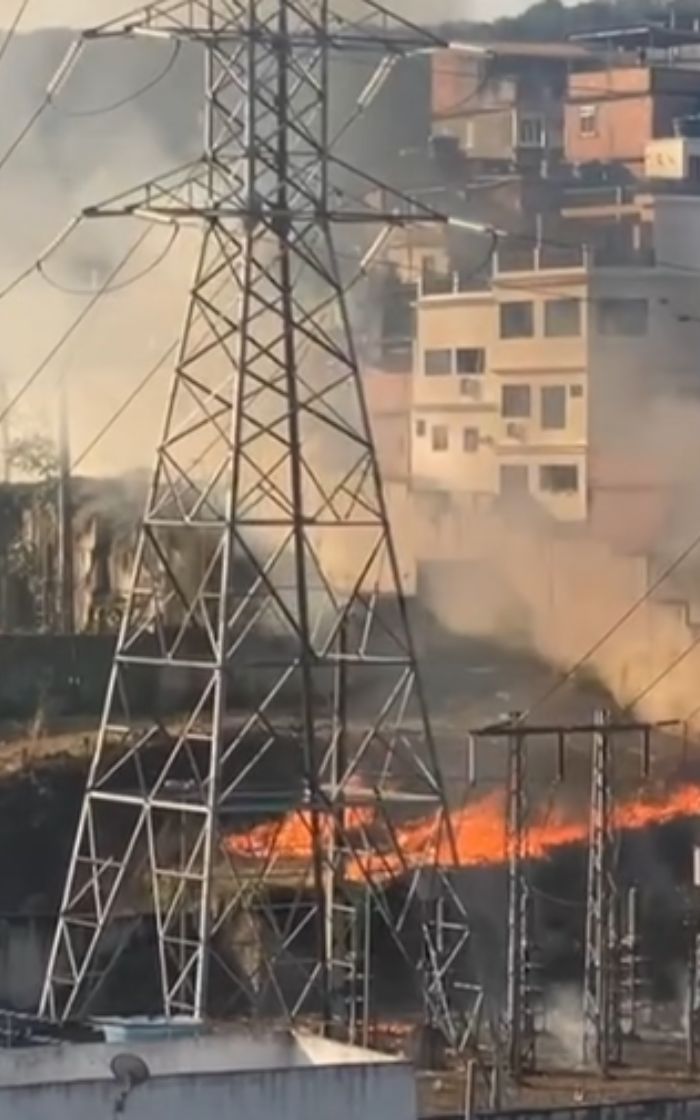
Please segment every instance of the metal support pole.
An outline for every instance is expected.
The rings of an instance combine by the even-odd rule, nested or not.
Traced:
[[[634,886],[629,888],[626,898],[626,925],[625,934],[621,944],[620,975],[621,1005],[621,1019],[624,1024],[626,1036],[636,1039],[638,1032],[640,982],[639,909],[639,888]]]
[[[688,1071],[696,1074],[698,1067],[698,1028],[700,1021],[700,933],[697,915],[693,907],[689,918],[688,939],[688,973],[686,1023],[686,1052]]]
[[[598,712],[594,723],[600,728],[594,732],[593,741],[589,863],[586,920],[583,1006],[584,1024],[584,1061],[595,1064],[604,1076],[608,1074],[610,1067],[621,1055],[618,961],[619,949],[619,916],[617,912],[617,894],[614,880],[615,860],[611,781],[611,742],[608,730],[609,718],[606,712]]]
[[[529,894],[526,881],[525,860],[526,792],[525,788],[526,762],[526,734],[516,728],[508,739],[508,801],[507,824],[508,880],[507,1008],[508,1063],[510,1075],[516,1080],[521,1077],[526,1064],[531,1065],[534,1059],[534,1040],[532,1032],[532,1017],[529,1012],[529,923],[528,918]],[[517,715],[512,721],[517,724]]]
[[[66,373],[61,376],[59,389],[58,430],[58,473],[56,495],[58,535],[58,576],[57,583],[58,605],[57,615],[61,632],[65,634],[73,634],[75,627],[73,540],[73,504]]]
[[[692,884],[690,890],[687,918],[688,950],[688,966],[686,1024],[686,1048],[688,1069],[692,1074],[698,1071],[698,1031],[700,1024],[700,846],[695,845],[693,849]]]

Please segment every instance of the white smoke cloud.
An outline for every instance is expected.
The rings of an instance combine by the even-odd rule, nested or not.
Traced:
[[[59,25],[63,26],[88,27],[118,16],[139,5],[126,0],[52,0],[34,0],[22,22],[22,27],[26,30]],[[528,6],[528,0],[436,0],[428,6],[425,0],[394,0],[393,8],[407,17],[418,20],[424,19],[429,12],[430,19],[472,18],[485,19],[520,12]],[[0,13],[0,26],[6,26],[12,18],[14,6],[5,0]]]

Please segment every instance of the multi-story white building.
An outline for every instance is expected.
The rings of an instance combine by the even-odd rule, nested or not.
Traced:
[[[491,505],[496,499],[529,496],[559,520],[584,520],[589,510],[591,459],[629,454],[653,427],[654,409],[663,395],[700,394],[700,328],[684,308],[699,304],[700,278],[670,261],[657,262],[655,254],[630,247],[626,261],[608,264],[604,253],[546,244],[536,249],[524,243],[495,255],[491,275],[473,281],[457,275],[423,278],[417,305],[411,428],[410,477],[413,488],[470,493],[475,507]]]

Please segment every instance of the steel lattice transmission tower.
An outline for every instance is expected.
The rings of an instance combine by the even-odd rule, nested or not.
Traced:
[[[308,1013],[348,1027],[369,1015],[373,938],[418,984],[428,1019],[462,1042],[470,1036],[479,992],[461,983],[463,1006],[456,1010],[446,974],[461,963],[442,946],[440,926],[461,924],[468,942],[467,916],[442,866],[456,863],[445,797],[420,685],[346,306],[347,282],[331,232],[335,223],[378,224],[379,236],[392,225],[444,219],[359,173],[333,155],[330,132],[331,58],[334,51],[377,60],[371,83],[380,84],[395,59],[438,42],[369,0],[348,0],[349,15],[331,11],[326,0],[169,0],[89,33],[89,37],[156,34],[201,45],[206,67],[206,138],[204,158],[85,213],[98,217],[129,215],[149,220],[198,223],[203,237],[99,736],[91,767],[42,998],[43,1013],[59,1018],[86,1013],[130,936],[135,912],[153,913],[161,1011],[203,1017],[213,1004],[292,1019]]]

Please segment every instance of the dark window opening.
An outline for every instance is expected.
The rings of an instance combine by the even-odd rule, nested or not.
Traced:
[[[579,110],[579,130],[581,136],[597,136],[598,112],[596,106],[589,105],[587,106],[581,106]]]
[[[485,367],[485,353],[484,349],[476,348],[468,349],[464,348],[456,349],[456,372],[459,374],[483,374]]]
[[[555,493],[566,493],[577,492],[579,487],[578,474],[578,467],[569,465],[550,465],[540,467],[540,490]]]
[[[529,385],[506,385],[502,387],[501,408],[502,416],[508,418],[528,418],[531,414],[531,391]]]
[[[443,425],[437,425],[432,428],[432,451],[439,452],[447,451],[449,446],[449,437],[447,427]]]
[[[417,419],[415,427],[416,437],[424,437],[426,433],[426,421],[422,419]]]
[[[444,375],[452,373],[452,351],[448,349],[431,349],[424,352],[424,370],[426,375]]]
[[[548,430],[559,430],[566,428],[567,397],[566,388],[562,386],[551,386],[541,389],[541,420],[542,428]]]
[[[463,431],[463,451],[470,453],[474,453],[478,451],[480,441],[478,428],[465,428]]]
[[[519,121],[519,145],[523,147],[532,148],[541,148],[545,146],[545,127],[543,118],[534,116],[532,117],[521,117]]]
[[[532,302],[523,301],[505,302],[500,305],[500,337],[504,339],[527,338],[534,336],[534,310]]]
[[[544,329],[546,337],[576,337],[581,335],[581,300],[573,298],[549,300],[544,303]]]

